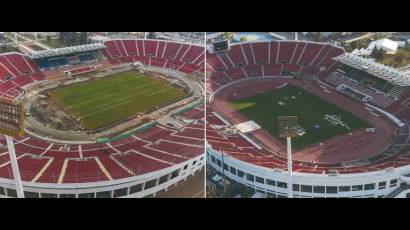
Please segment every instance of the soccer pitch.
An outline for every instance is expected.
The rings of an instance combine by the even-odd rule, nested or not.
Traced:
[[[87,129],[96,129],[147,110],[148,109],[155,107],[184,96],[184,92],[180,89],[176,88],[161,80],[149,77],[134,71],[126,71],[128,72],[117,73],[103,78],[56,89],[49,93],[57,103],[79,120],[82,125]]]
[[[249,119],[254,121],[275,137],[279,139],[278,130],[278,116],[298,116],[298,123],[306,132],[306,134],[293,139],[292,144],[296,149],[300,149],[310,144],[315,143],[334,137],[351,132],[356,129],[363,128],[370,128],[372,125],[358,117],[333,104],[302,89],[294,86],[289,85],[280,89],[259,94],[246,98],[231,102],[231,106]],[[332,115],[341,116],[341,121],[345,123],[350,129],[339,125],[331,125],[329,121],[325,120],[325,115]],[[280,141],[285,141],[283,137]]]

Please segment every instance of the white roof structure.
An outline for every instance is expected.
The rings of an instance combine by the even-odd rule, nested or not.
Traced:
[[[404,48],[406,44],[406,41],[397,41],[398,45],[398,48]]]
[[[78,46],[59,48],[55,49],[36,51],[25,55],[31,59],[35,59],[49,57],[60,56],[68,54],[83,52],[92,51],[102,49],[106,46],[101,43],[93,43],[95,44],[82,45]]]
[[[247,133],[261,128],[258,124],[253,121],[249,121],[245,122],[238,124],[235,126],[239,131],[243,133]]]
[[[379,48],[377,49],[382,49],[386,51],[388,53],[392,53],[396,52],[399,47],[399,42],[393,41],[389,39],[386,38],[375,41],[372,41],[368,46],[367,48],[357,49],[352,52],[353,54],[360,55],[366,55],[366,56],[370,55],[375,47]]]
[[[366,72],[374,76],[378,77],[387,81],[393,84],[401,86],[410,86],[410,75],[406,73],[393,68],[373,61],[350,53],[346,53],[332,59],[352,67]]]
[[[382,49],[392,51],[396,51],[398,47],[398,43],[389,39],[385,38],[380,40],[375,41],[378,49]]]

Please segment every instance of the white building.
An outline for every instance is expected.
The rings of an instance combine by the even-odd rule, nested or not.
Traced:
[[[387,54],[393,54],[397,51],[399,44],[398,42],[390,40],[390,39],[385,38],[380,40],[375,41],[376,44],[375,44],[378,49],[382,49],[386,51]]]
[[[369,56],[372,52],[375,47],[376,47],[385,51],[386,51],[386,54],[395,54],[398,48],[401,47],[402,43],[401,45],[400,42],[390,40],[390,39],[385,38],[376,41],[372,41],[368,46],[367,48],[363,48],[359,50],[360,49],[355,49],[352,53],[356,55],[365,56]]]

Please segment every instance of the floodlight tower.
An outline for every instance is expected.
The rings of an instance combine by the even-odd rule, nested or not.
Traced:
[[[13,177],[15,184],[17,196],[19,198],[24,198],[23,186],[18,165],[15,151],[13,141],[13,137],[20,138],[24,135],[24,115],[23,106],[22,102],[15,102],[4,98],[0,98],[0,134],[4,134],[7,144],[10,160],[12,168]]]
[[[287,142],[287,157],[288,163],[287,161],[288,167],[288,186],[287,184],[288,192],[288,198],[293,198],[293,193],[292,172],[292,167],[291,138],[293,137],[297,137],[298,135],[298,123],[297,116],[280,116],[278,117],[279,127],[279,136],[283,138],[286,138]]]

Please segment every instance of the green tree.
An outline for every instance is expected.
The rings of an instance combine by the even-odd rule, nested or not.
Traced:
[[[227,40],[232,41],[233,36],[233,32],[223,32],[222,34]]]
[[[241,36],[240,38],[240,42],[247,42],[247,37],[245,36]]]
[[[359,39],[361,40],[357,40],[356,42],[356,46],[358,50],[359,49],[363,47],[363,40]]]
[[[370,57],[375,58],[376,58],[376,57],[378,54],[378,50],[377,46],[375,46],[372,51],[370,55]]]
[[[406,41],[405,44],[404,48],[402,48],[406,51],[409,51],[410,53],[410,43]]]
[[[400,53],[395,54],[393,58],[393,61],[398,64],[401,64],[405,58],[405,56],[402,52],[398,52]]]
[[[62,45],[67,46],[74,46],[80,44],[81,44],[80,35],[79,33],[75,32],[60,32],[59,36],[60,42]]]
[[[358,45],[356,41],[354,41],[350,43],[350,46],[352,50],[355,50],[358,46]]]
[[[79,37],[79,44],[77,45],[82,45],[87,44],[88,36],[87,32],[80,32]]]
[[[383,60],[385,56],[386,52],[385,50],[381,49],[379,51],[379,61]]]
[[[370,57],[374,58],[375,60],[375,61],[379,62],[379,61],[383,60],[384,57],[386,52],[382,49],[378,49],[377,46],[375,46],[372,51],[370,55]]]
[[[323,38],[321,33],[319,32],[314,32],[313,35],[314,40],[317,41],[322,41]]]

